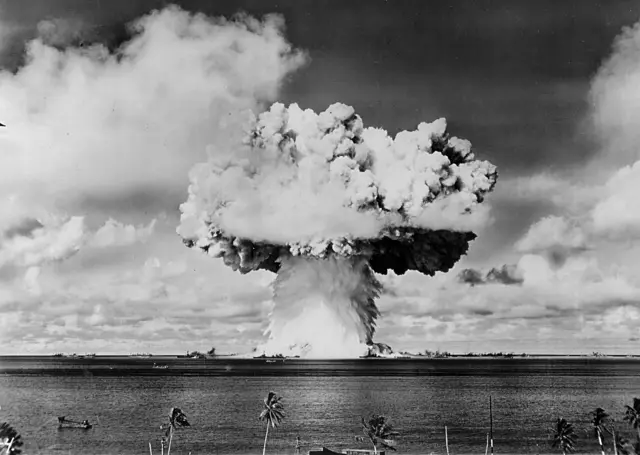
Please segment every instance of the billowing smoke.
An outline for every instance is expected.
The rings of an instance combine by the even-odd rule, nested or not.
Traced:
[[[400,275],[411,269],[430,276],[439,271],[448,271],[467,251],[474,230],[489,221],[488,207],[479,205],[496,184],[497,168],[488,162],[475,160],[469,141],[448,135],[445,119],[420,124],[415,131],[402,131],[392,138],[382,129],[366,127],[352,107],[335,103],[322,113],[277,103],[256,118],[250,118],[242,138],[229,132],[226,149],[209,150],[210,161],[195,166],[190,175],[189,199],[181,207],[182,217],[178,231],[186,245],[223,259],[228,266],[242,273],[262,269],[277,273],[268,340],[261,350],[266,354],[299,355],[309,357],[350,357],[364,354],[371,345],[379,312],[374,302],[382,288],[374,273],[386,274],[389,269]]]

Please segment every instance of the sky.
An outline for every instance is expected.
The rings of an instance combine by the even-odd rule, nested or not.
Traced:
[[[190,168],[207,159],[207,146],[224,144],[226,116],[249,109],[257,113],[276,101],[321,111],[337,101],[354,107],[366,125],[379,126],[392,134],[446,116],[451,133],[471,141],[475,155],[498,166],[497,188],[487,199],[492,220],[481,228],[467,255],[449,273],[428,277],[415,272],[380,277],[387,290],[378,302],[382,313],[375,339],[402,351],[447,350],[452,352],[607,353],[640,354],[640,269],[638,265],[640,153],[635,123],[640,106],[640,1],[607,0],[477,1],[297,1],[5,0],[0,1],[0,121],[6,125],[0,133],[0,354],[47,354],[58,352],[125,354],[134,352],[179,353],[216,347],[219,352],[248,352],[262,341],[270,309],[273,274],[263,271],[240,275],[218,261],[185,247],[176,232],[180,204],[186,200]]]

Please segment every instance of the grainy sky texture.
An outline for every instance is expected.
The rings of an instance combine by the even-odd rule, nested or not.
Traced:
[[[415,273],[384,278],[388,290],[379,303],[383,315],[375,338],[400,350],[443,349],[453,351],[582,352],[639,353],[640,274],[638,266],[640,229],[638,119],[640,115],[640,30],[632,27],[640,18],[640,2],[607,0],[401,1],[174,1],[175,7],[145,19],[135,35],[127,24],[171,2],[147,0],[0,0],[0,121],[8,126],[0,131],[0,354],[69,352],[126,353],[143,351],[174,353],[214,346],[224,352],[247,352],[261,341],[269,309],[271,273],[238,275],[219,263],[184,247],[176,233],[179,204],[186,199],[189,168],[206,158],[206,145],[220,139],[216,126],[225,113],[244,108],[260,109],[264,102],[281,101],[320,111],[336,101],[353,106],[367,125],[380,126],[392,133],[446,116],[451,133],[470,140],[477,155],[499,166],[498,188],[488,199],[494,220],[472,245],[469,254],[449,273],[430,278]],[[220,21],[210,30],[203,18],[189,19],[188,12],[227,17],[241,11],[256,19],[242,19],[249,29]],[[107,59],[107,53],[125,45],[130,60]],[[257,22],[272,12],[280,16]],[[83,52],[63,50],[82,45]]]

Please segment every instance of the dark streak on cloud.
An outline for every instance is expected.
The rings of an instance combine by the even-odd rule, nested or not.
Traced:
[[[518,270],[516,265],[503,265],[502,267],[490,269],[486,274],[476,269],[470,268],[462,270],[457,277],[459,282],[468,284],[471,286],[487,284],[519,285],[523,283],[523,279]]]
[[[2,236],[8,239],[14,238],[19,236],[24,237],[30,236],[34,230],[44,227],[37,219],[29,218],[25,218],[19,223],[12,226],[5,231]]]

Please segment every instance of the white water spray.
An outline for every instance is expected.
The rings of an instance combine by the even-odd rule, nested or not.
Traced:
[[[318,358],[347,358],[365,355],[373,334],[373,322],[379,313],[374,303],[382,287],[371,270],[366,259],[361,257],[331,257],[322,259],[299,256],[284,259],[274,284],[274,306],[268,331],[269,341],[258,350],[269,356],[278,354]]]

